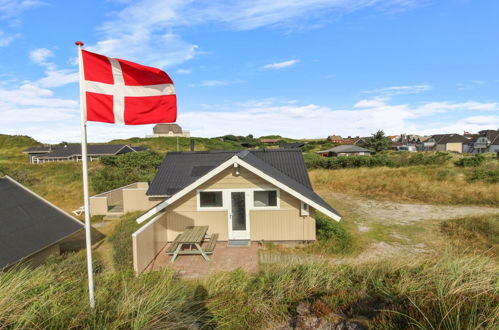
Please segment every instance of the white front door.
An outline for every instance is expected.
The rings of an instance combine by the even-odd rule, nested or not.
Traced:
[[[249,217],[248,198],[247,193],[243,191],[230,191],[229,216],[229,239],[236,240],[250,239]]]

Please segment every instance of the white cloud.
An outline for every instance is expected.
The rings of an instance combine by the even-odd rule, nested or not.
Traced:
[[[177,69],[175,73],[178,74],[191,74],[192,72],[192,70],[190,69],[184,69],[180,68],[178,69]]]
[[[27,10],[45,4],[41,1],[31,0],[0,0],[0,18],[7,19],[11,19],[19,16],[22,12]]]
[[[427,84],[420,84],[416,85],[409,85],[393,86],[382,88],[370,90],[363,91],[363,93],[372,94],[376,94],[383,95],[388,97],[397,95],[410,94],[417,94],[425,92],[431,90],[431,86]]]
[[[77,82],[79,81],[79,74],[77,71],[64,69],[58,70],[52,69],[45,72],[46,76],[38,80],[37,82],[40,86],[45,87],[58,87]]]
[[[197,84],[189,84],[188,87],[214,87],[225,86],[243,83],[245,81],[241,80],[204,80]]]
[[[300,62],[300,60],[296,59],[292,59],[294,60],[290,60],[281,62],[267,64],[262,67],[265,69],[281,69],[292,66]]]
[[[5,47],[11,44],[19,35],[15,34],[7,34],[2,30],[0,28],[0,47]]]
[[[241,102],[202,106],[200,110],[188,111],[179,108],[179,122],[185,129],[189,129],[194,136],[210,137],[231,134],[243,135],[252,134],[257,135],[278,134],[289,137],[302,138],[321,138],[333,133],[344,135],[368,135],[380,129],[389,134],[408,133],[427,134],[460,132],[464,130],[475,132],[482,129],[499,127],[499,116],[495,115],[499,108],[499,103],[483,103],[475,101],[461,102],[432,102],[420,104],[395,104],[388,100],[377,99],[372,102],[365,100],[355,103],[352,108],[338,109],[316,104],[304,104],[294,101],[278,101],[274,99],[264,99]],[[15,134],[27,134],[45,142],[79,141],[79,118],[78,103],[73,100],[56,98],[50,90],[38,87],[32,84],[26,84],[15,90],[0,89],[0,118],[7,118],[0,123],[0,132]],[[95,123],[89,123],[89,141],[95,142],[135,136],[142,137],[151,134],[151,125],[139,126],[126,126]],[[457,119],[450,120],[441,114],[450,114]],[[469,115],[472,110],[475,114]]]
[[[366,100],[357,102],[352,109],[335,109],[314,104],[300,105],[266,99],[261,101],[254,100],[221,106],[205,106],[206,109],[221,109],[217,110],[183,112],[179,114],[179,120],[186,124],[186,129],[190,129],[194,136],[218,136],[228,134],[246,135],[251,134],[257,135],[278,134],[289,137],[301,138],[305,137],[312,138],[323,137],[332,133],[346,135],[368,135],[380,129],[388,133],[395,134],[403,132],[433,134],[440,132],[458,132],[465,130],[477,131],[483,129],[496,127],[499,116],[473,116],[463,119],[445,120],[445,125],[440,124],[441,114],[461,110],[461,116],[470,111],[486,111],[499,110],[499,105],[495,103],[465,102],[435,102],[418,105],[394,104],[378,99],[370,103]],[[233,109],[229,113],[226,108]]]
[[[29,54],[30,59],[35,63],[40,64],[45,64],[47,63],[47,59],[53,56],[54,55],[52,51],[46,48],[39,48],[31,51]]]
[[[8,46],[16,39],[21,35],[14,31],[20,24],[21,22],[20,17],[23,12],[29,9],[39,6],[43,4],[41,1],[31,0],[0,0],[0,21],[2,24],[3,29],[0,29],[0,47],[4,47]],[[7,31],[12,29],[13,31]]]
[[[114,57],[119,57],[151,65],[167,68],[182,63],[191,59],[199,53],[199,47],[195,44],[185,40],[179,35],[173,32],[174,28],[207,24],[218,24],[227,29],[248,30],[272,26],[293,26],[300,29],[309,24],[316,25],[319,17],[324,17],[332,12],[340,14],[347,13],[371,7],[383,9],[388,7],[409,8],[416,2],[411,0],[303,0],[269,1],[264,0],[248,1],[244,0],[216,1],[203,0],[199,1],[172,0],[168,1],[158,0],[139,0],[131,2],[127,2],[123,9],[114,14],[113,18],[102,24],[98,30],[101,35],[100,39],[95,45],[90,45],[89,49],[98,52]]]
[[[48,61],[48,59],[54,56],[54,53],[50,50],[46,48],[40,48],[38,49],[32,50],[29,54],[30,59],[35,63],[45,68],[45,77],[39,79],[34,83],[40,86],[46,88],[58,87],[66,85],[71,83],[78,82],[79,78],[78,72],[74,69],[58,69],[56,64],[52,62]]]

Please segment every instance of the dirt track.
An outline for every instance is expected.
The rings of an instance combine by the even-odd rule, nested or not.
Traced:
[[[458,218],[473,215],[491,214],[495,213],[499,214],[499,208],[495,208],[474,206],[446,206],[422,204],[412,204],[372,200],[339,193],[328,193],[335,200],[340,200],[349,206],[359,215],[366,218],[369,221],[382,222],[388,224],[409,224],[424,220],[442,220]]]

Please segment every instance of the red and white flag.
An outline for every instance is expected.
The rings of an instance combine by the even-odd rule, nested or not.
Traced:
[[[176,122],[177,113],[176,96],[173,82],[169,76],[162,70],[119,59],[112,58],[82,50],[84,81],[80,82],[85,93],[84,104],[86,111],[86,120],[99,122],[134,125]]]

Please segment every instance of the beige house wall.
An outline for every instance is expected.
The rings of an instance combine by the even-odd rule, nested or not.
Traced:
[[[146,194],[148,187],[144,188],[123,189],[122,193],[123,195],[123,209],[124,213],[135,211],[144,210],[148,210],[160,202],[161,200],[154,199],[147,196]]]
[[[167,243],[167,233],[166,218],[162,217],[154,222],[150,222],[132,235],[133,253],[133,258],[134,268],[137,273],[142,272],[151,262],[165,246]]]
[[[463,151],[463,144],[461,143],[447,143],[447,151],[452,151],[460,153],[464,152]]]
[[[123,204],[123,213],[142,210],[148,210],[163,200],[162,198],[148,197],[146,193],[149,186],[148,182],[138,182],[90,197],[90,211],[92,215],[106,215],[109,213],[108,208],[110,205]]]
[[[93,196],[91,197],[90,198],[90,214],[93,215],[106,215],[108,212],[108,206],[107,197],[103,196]]]
[[[171,241],[188,226],[209,226],[209,233],[218,233],[221,241],[229,240],[228,225],[228,210],[208,211],[199,211],[197,205],[197,190],[214,189],[277,189],[276,187],[246,169],[239,167],[240,176],[235,176],[233,168],[227,169],[171,205],[164,211],[167,225],[168,240]],[[300,216],[301,201],[281,190],[279,210],[261,210],[253,209],[249,210],[250,232],[250,240],[290,240],[294,241],[309,240],[315,240],[315,220],[311,209],[312,216],[304,217]]]

